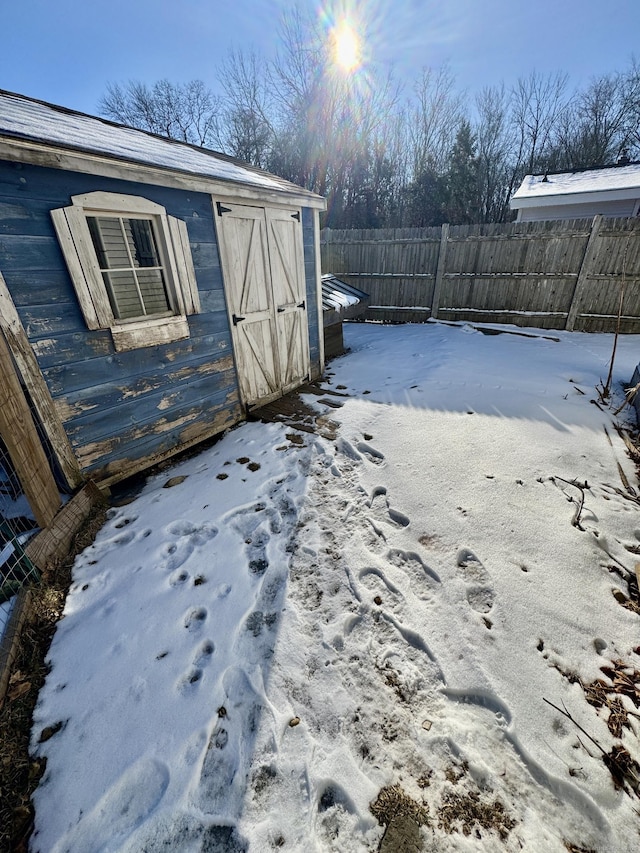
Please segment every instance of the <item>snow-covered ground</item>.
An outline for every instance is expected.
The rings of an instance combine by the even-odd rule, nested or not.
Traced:
[[[640,549],[640,508],[623,483],[637,487],[636,473],[608,412],[594,404],[596,384],[606,377],[612,341],[610,335],[486,336],[475,329],[434,324],[406,326],[350,325],[344,331],[351,353],[331,363],[325,384],[345,396],[310,401],[323,413],[323,438],[282,425],[251,423],[230,431],[216,446],[152,478],[132,504],[115,509],[93,545],[77,559],[70,595],[50,652],[51,670],[37,706],[33,729],[33,753],[47,758],[46,772],[35,795],[36,826],[31,849],[43,853],[115,851],[339,851],[376,851],[384,830],[370,810],[371,803],[391,803],[398,790],[429,812],[421,831],[425,851],[627,852],[640,847],[639,799],[615,787],[600,753],[578,724],[608,752],[619,742],[638,760],[637,718],[615,739],[607,727],[608,709],[587,704],[583,686],[605,677],[600,668],[622,660],[630,673],[640,666],[640,618],[611,594],[627,587],[611,567],[633,569]],[[616,359],[617,392],[640,360],[640,337],[622,338]],[[638,710],[623,696],[623,709]]]

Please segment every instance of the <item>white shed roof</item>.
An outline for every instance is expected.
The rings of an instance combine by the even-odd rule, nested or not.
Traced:
[[[553,204],[570,204],[597,198],[603,201],[640,197],[640,162],[623,166],[615,166],[581,171],[542,175],[527,175],[511,200],[512,209]]]
[[[103,155],[121,160],[221,181],[229,181],[258,189],[293,193],[307,196],[317,202],[321,197],[283,179],[220,153],[139,130],[16,94],[0,90],[0,139],[26,140],[90,154]]]

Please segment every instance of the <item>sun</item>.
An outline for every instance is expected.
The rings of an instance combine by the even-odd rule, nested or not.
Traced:
[[[353,71],[360,65],[362,60],[360,39],[355,31],[347,22],[343,22],[336,27],[333,34],[334,46],[334,57],[336,62],[344,71],[349,72]]]

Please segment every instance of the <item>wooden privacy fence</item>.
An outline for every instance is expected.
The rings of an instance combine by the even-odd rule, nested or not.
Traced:
[[[321,237],[322,269],[369,293],[371,300],[365,318],[387,322],[422,322],[431,318],[582,331],[614,331],[622,297],[621,332],[640,333],[640,219],[596,217],[592,220],[577,220],[423,228],[367,230],[323,230]]]

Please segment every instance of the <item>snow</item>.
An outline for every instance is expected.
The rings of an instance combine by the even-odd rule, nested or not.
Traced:
[[[214,152],[111,123],[98,118],[0,91],[0,133],[61,145],[65,147],[118,157],[128,160],[217,179],[234,181],[270,190],[287,190],[305,194],[306,191],[277,177],[218,155]],[[319,198],[310,193],[309,198]]]
[[[609,411],[594,404],[596,386],[607,374],[613,336],[555,332],[554,336],[484,335],[472,326],[348,324],[344,335],[351,352],[331,364],[325,382],[327,398],[304,398],[319,411],[323,436],[298,432],[285,424],[247,423],[202,453],[150,478],[134,502],[114,509],[94,544],[76,559],[72,587],[48,657],[51,668],[34,714],[32,752],[47,759],[46,772],[35,795],[36,821],[31,851],[323,851],[375,851],[384,831],[369,809],[383,787],[396,784],[429,810],[431,824],[420,829],[426,851],[521,851],[566,853],[567,844],[601,853],[636,851],[640,842],[635,799],[616,788],[597,750],[577,726],[543,700],[563,708],[608,752],[615,741],[606,724],[607,712],[590,706],[579,683],[603,677],[600,667],[619,659],[638,668],[638,618],[611,595],[626,586],[609,567],[619,562],[632,571],[640,537],[639,505],[626,497],[621,474],[638,483]],[[503,840],[493,828],[445,832],[441,805],[457,793],[500,802],[514,824]],[[615,405],[638,360],[640,337],[628,335],[617,345]],[[637,761],[640,755],[634,731],[625,731],[621,740]],[[572,525],[581,497],[572,480],[588,483],[578,526]],[[57,732],[40,743],[47,726]]]
[[[601,192],[615,190],[640,190],[640,163],[631,165],[556,174],[542,175],[529,175],[525,176],[521,185],[512,197],[513,207],[523,206],[516,203],[535,198],[551,196],[562,196],[580,193]]]
[[[361,301],[357,296],[338,291],[334,289],[327,288],[323,293],[323,300],[326,305],[333,308],[340,309],[356,305]]]

